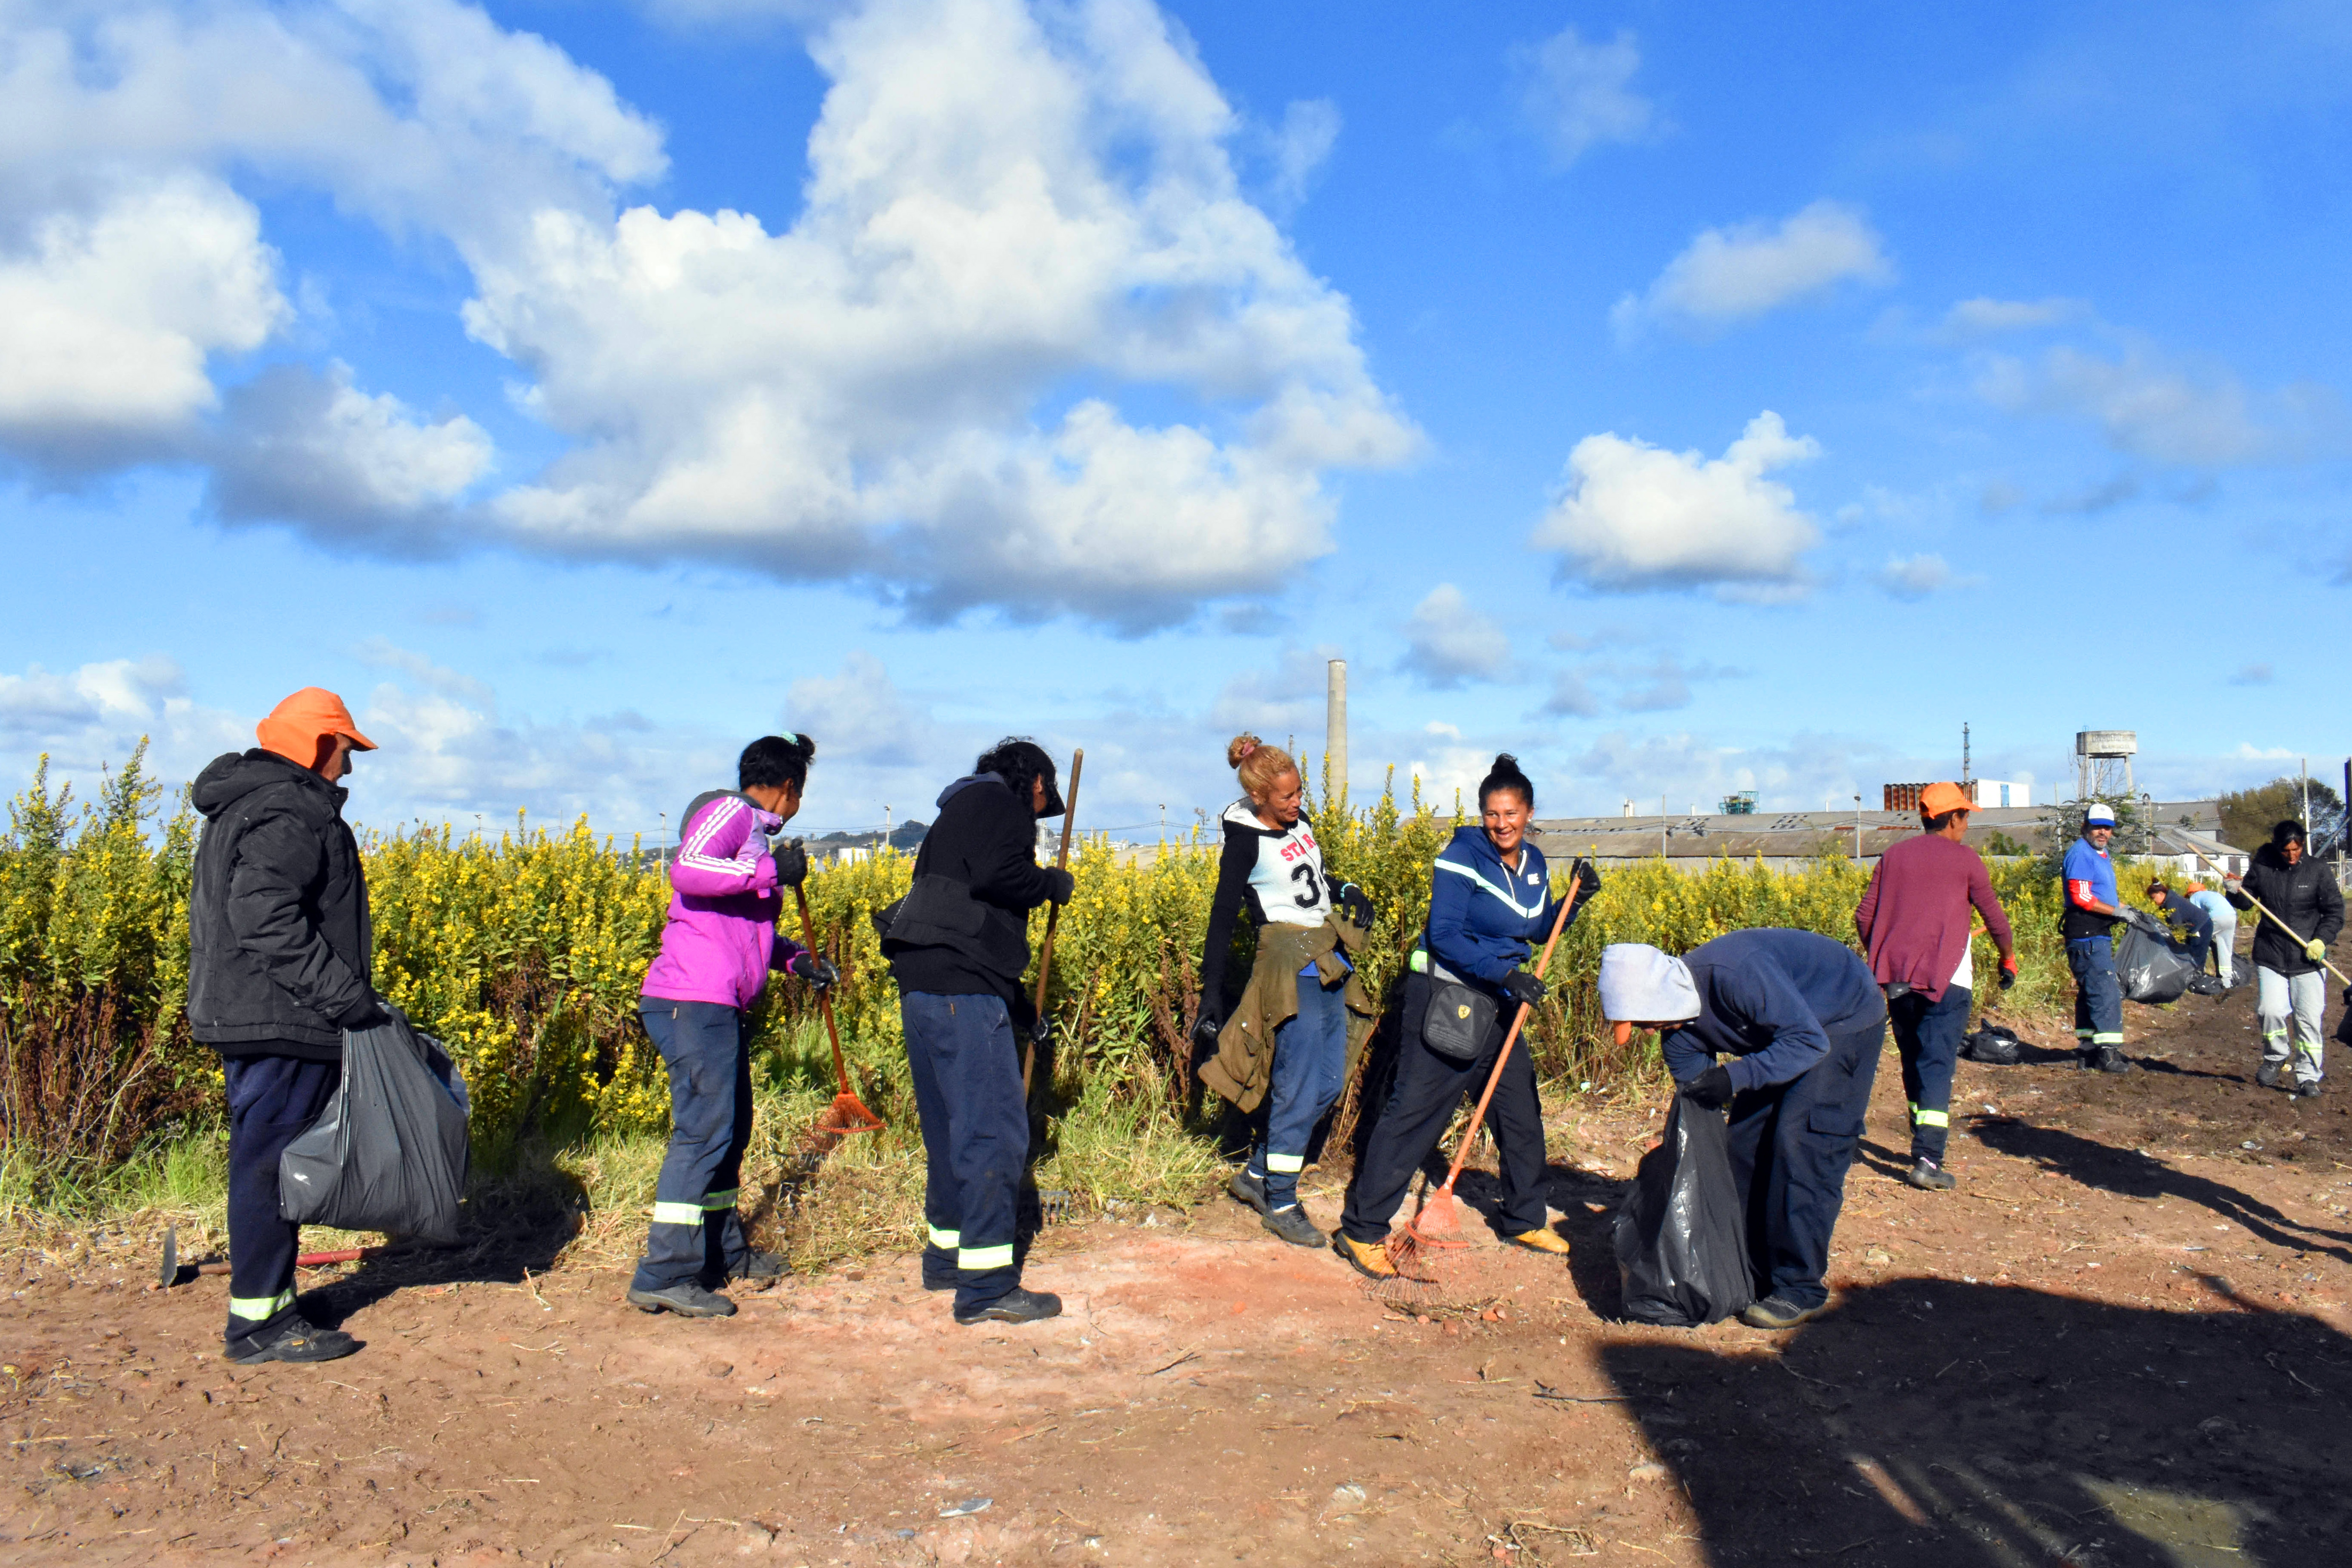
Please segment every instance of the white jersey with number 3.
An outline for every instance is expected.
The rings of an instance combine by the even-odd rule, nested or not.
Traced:
[[[1238,837],[1255,842],[1256,854],[1248,877],[1247,889],[1253,914],[1260,924],[1269,922],[1307,927],[1321,926],[1329,911],[1329,894],[1319,849],[1304,814],[1286,829],[1267,828],[1258,818],[1246,798],[1229,806],[1222,818],[1229,841]]]

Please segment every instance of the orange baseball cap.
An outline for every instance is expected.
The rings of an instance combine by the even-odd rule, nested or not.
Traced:
[[[356,749],[373,751],[377,746],[359,731],[340,696],[318,687],[303,688],[282,700],[257,727],[257,738],[263,748],[307,768],[318,764],[322,741],[338,734],[349,738]]]
[[[1944,782],[1928,784],[1921,790],[1918,810],[1923,816],[1937,816],[1952,811],[1973,811],[1977,805],[1958,784]]]

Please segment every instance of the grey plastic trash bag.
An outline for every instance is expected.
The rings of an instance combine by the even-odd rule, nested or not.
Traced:
[[[1676,1096],[1672,1104],[1661,1145],[1644,1155],[1614,1221],[1614,1241],[1625,1314],[1630,1320],[1664,1326],[1689,1327],[1716,1322],[1743,1310],[1754,1299],[1740,1208],[1727,1152],[1726,1117]]]
[[[2185,954],[2166,940],[2152,936],[2135,925],[2124,926],[2116,942],[2115,961],[2125,1000],[2156,1005],[2176,1001],[2184,994],[2197,971]]]
[[[280,1216],[289,1222],[371,1231],[437,1242],[454,1242],[468,1165],[467,1091],[462,1079],[439,1042],[416,1031],[395,1012],[385,1026],[344,1032],[341,1083],[325,1110],[287,1147],[280,1160]]]

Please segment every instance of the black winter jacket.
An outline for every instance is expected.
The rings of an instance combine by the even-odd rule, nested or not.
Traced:
[[[908,912],[932,913],[922,895],[934,890],[950,902],[936,911],[940,923],[953,924],[956,908],[978,910],[968,931],[939,932],[946,940],[912,943],[897,939],[914,923],[895,924],[884,948],[900,991],[944,994],[996,994],[1005,1001],[1016,1025],[1026,1025],[1032,1011],[1020,983],[1029,963],[1026,914],[1049,898],[1052,872],[1035,861],[1035,817],[999,776],[980,773],[952,783],[939,799],[940,815],[923,838],[913,869],[917,886],[904,906]]]
[[[331,1062],[341,1058],[342,1021],[372,1007],[372,941],[368,899],[355,838],[339,814],[348,792],[274,752],[257,749],[216,758],[193,785],[192,803],[205,820],[195,859],[190,901],[190,966],[187,1009],[194,1038],[227,1055],[280,1054]]]
[[[2290,977],[2320,969],[2305,952],[2303,942],[2315,937],[2324,943],[2332,943],[2343,928],[2343,897],[2326,863],[2306,854],[2292,868],[2273,845],[2259,848],[2238,892],[2223,889],[2232,906],[2248,910],[2256,900],[2292,927],[2297,937],[2291,938],[2271,919],[2260,916],[2252,945],[2252,960],[2259,966]]]

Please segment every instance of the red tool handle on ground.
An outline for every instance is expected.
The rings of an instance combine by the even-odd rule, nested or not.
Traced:
[[[1441,1190],[1449,1196],[1465,1163],[1513,1047],[1532,1008],[1522,1002],[1513,1020]],[[1572,874],[1546,944],[1534,971],[1540,980],[1561,936],[1581,880]]]
[[[1065,806],[1065,821],[1055,868],[1066,872],[1083,763],[1083,748],[1074,749],[1071,783]],[[1037,1017],[1043,1018],[1060,906],[1051,906],[1041,957],[1033,1010]],[[1022,1079],[1025,1100],[1030,1089],[1035,1048],[1033,1040],[1024,1043]]]
[[[820,1010],[826,1027],[835,1065],[840,1095],[851,1095],[853,1091],[846,1073],[845,1061],[840,1042],[828,985],[818,993]],[[817,952],[811,912],[803,886],[796,884],[794,889],[803,931],[803,946],[814,955]]]

